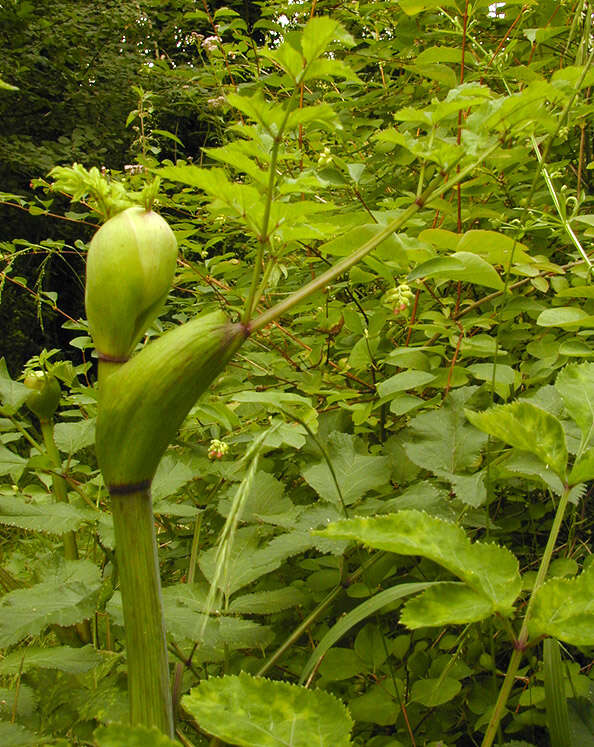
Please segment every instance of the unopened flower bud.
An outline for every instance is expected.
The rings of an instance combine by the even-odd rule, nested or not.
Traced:
[[[173,232],[164,219],[157,214],[140,207],[131,207],[108,220],[97,232],[91,241],[87,258],[87,272],[85,302],[90,331],[100,358],[119,361],[127,359],[134,347],[162,307],[172,283],[177,260],[177,243]]]
[[[52,417],[58,407],[61,391],[59,383],[53,376],[39,370],[30,372],[25,378],[24,382],[25,386],[31,390],[25,402],[28,408],[41,420],[47,421]]]

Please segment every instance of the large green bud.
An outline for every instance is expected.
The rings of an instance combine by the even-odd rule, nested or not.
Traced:
[[[55,377],[40,370],[29,372],[23,381],[27,388],[31,390],[25,401],[28,408],[42,421],[48,421],[54,414],[58,407],[61,393],[61,389],[59,384]]]
[[[172,230],[158,214],[140,207],[131,207],[111,218],[97,231],[90,243],[87,259],[85,304],[90,331],[100,359],[120,361],[126,360],[164,303],[172,283],[177,260],[177,243]]]
[[[223,312],[213,312],[196,318],[165,333],[112,373],[102,384],[96,432],[96,453],[104,480],[111,493],[125,493],[148,488],[161,458],[194,403],[221,371],[247,337],[246,328],[240,324],[230,324]]]

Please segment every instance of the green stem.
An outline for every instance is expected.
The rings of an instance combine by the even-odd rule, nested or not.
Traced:
[[[68,503],[68,494],[66,482],[62,476],[56,473],[61,469],[61,458],[55,442],[53,423],[51,420],[40,420],[41,431],[47,454],[55,471],[52,475],[52,488],[55,499],[60,502],[64,503]],[[76,560],[79,558],[75,532],[71,530],[63,534],[64,556],[66,560]],[[85,620],[75,625],[80,641],[85,644],[91,642],[91,630],[89,620]]]
[[[431,185],[407,208],[396,218],[387,224],[370,239],[355,251],[282,301],[266,311],[252,321],[246,324],[250,334],[264,327],[316,292],[322,290],[331,282],[360,261],[392,234],[400,229],[414,214],[428,203],[441,196],[472,173],[479,163],[486,158],[499,147],[499,142],[484,152],[479,159],[463,169],[447,182],[441,176]],[[458,158],[450,167],[449,172],[457,166]]]
[[[111,494],[112,512],[115,533],[117,566],[125,625],[128,680],[128,693],[131,723],[149,727],[154,726],[172,739],[174,734],[173,706],[169,678],[169,663],[162,603],[160,574],[150,487],[136,491]],[[106,379],[120,367],[123,363],[99,361],[99,382],[100,398]]]
[[[241,322],[247,325],[259,299],[258,292],[259,280],[262,269],[262,263],[265,247],[269,242],[269,224],[277,176],[276,170],[282,137],[292,110],[292,106],[297,88],[295,88],[286,108],[284,116],[277,133],[273,136],[273,140],[265,205],[258,245],[249,292]]]
[[[500,692],[482,743],[482,747],[490,747],[493,743],[509,697],[524,652],[528,645],[528,628],[529,618],[536,592],[544,583],[550,564],[568,502],[570,486],[565,485],[563,492],[556,511],[553,523],[541,561],[533,588],[526,609],[521,629],[517,639],[514,643],[514,648]]]
[[[112,511],[115,531],[116,551],[127,643],[128,686],[131,723],[156,727],[173,739],[173,717],[169,678],[168,658],[162,609],[161,588],[151,496],[148,489],[121,495],[112,495]]]
[[[47,454],[55,470],[61,470],[61,459],[55,442],[52,422],[47,420],[40,420],[40,424],[43,438]],[[64,478],[55,473],[52,476],[52,487],[55,498],[58,502],[68,503],[67,486]],[[63,534],[64,552],[66,560],[74,560],[78,559],[78,552],[75,535],[72,530]]]

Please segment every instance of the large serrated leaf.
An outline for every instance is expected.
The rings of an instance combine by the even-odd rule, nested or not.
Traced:
[[[63,567],[47,576],[44,581],[26,589],[19,589],[6,594],[0,601],[0,649],[9,646],[17,642],[26,635],[38,635],[49,625],[70,626],[89,618],[95,613],[95,602],[101,582],[100,571],[92,562],[86,560],[66,561]]]
[[[31,392],[23,383],[13,381],[8,371],[5,359],[3,356],[0,360],[0,402],[2,411],[8,415],[12,415],[20,408]]]
[[[86,672],[104,662],[104,657],[91,646],[87,645],[81,648],[73,648],[66,646],[60,646],[49,648],[32,647],[22,648],[10,654],[0,661],[0,675],[17,675],[21,672],[26,672],[32,669],[54,669],[72,674],[78,674]]]
[[[428,589],[423,593],[407,602],[400,617],[400,623],[411,629],[477,622],[490,616],[493,611],[492,601],[483,594],[476,591],[463,584],[452,582],[446,582]]]
[[[182,706],[200,725],[205,731],[230,744],[246,747],[345,747],[351,744],[350,735],[352,722],[344,705],[335,697],[329,693],[255,677],[243,673],[238,676],[226,676],[222,678],[212,678],[203,682],[182,699]]]
[[[289,586],[284,588],[268,591],[256,592],[237,597],[230,603],[229,612],[237,614],[268,614],[275,613],[296,606],[303,604],[307,598],[303,592],[294,586]]]
[[[239,528],[235,533],[226,574],[219,581],[219,587],[228,596],[264,575],[276,570],[287,557],[291,554],[290,549],[282,545],[274,545],[262,542],[262,533],[256,526]],[[207,580],[211,581],[215,578],[216,568],[216,554],[217,548],[213,547],[202,554],[199,561],[199,565]]]
[[[273,637],[270,628],[250,620],[219,614],[219,609],[205,622],[203,613],[206,607],[206,594],[194,586],[179,584],[163,589],[163,612],[167,631],[174,639],[200,642],[202,650],[210,654],[217,651],[251,648],[266,647]],[[117,624],[123,626],[124,620],[120,593],[116,591],[106,608]]]
[[[329,437],[327,443],[327,456],[333,467],[334,475],[325,459],[305,469],[302,474],[304,478],[320,497],[338,506],[342,503],[349,505],[362,498],[368,491],[388,485],[390,476],[389,458],[380,456],[371,456],[357,451],[358,441],[349,434],[334,432]]]
[[[97,747],[138,747],[179,747],[179,743],[171,739],[157,729],[138,725],[132,726],[128,724],[117,723],[113,723],[95,730],[93,734]]]
[[[559,420],[551,414],[527,401],[520,401],[509,404],[496,406],[479,413],[466,410],[466,415],[472,424],[478,428],[512,446],[534,454],[564,481],[567,467],[567,448],[564,430]]]
[[[34,734],[22,725],[15,723],[11,723],[7,721],[0,721],[0,744],[4,747],[25,747],[31,745],[40,745],[39,737]]]
[[[510,551],[497,545],[481,542],[471,543],[461,528],[454,524],[415,510],[403,510],[395,514],[370,518],[358,518],[339,521],[316,533],[333,538],[348,539],[360,542],[370,547],[404,555],[416,555],[428,558],[441,565],[492,602],[494,610],[508,615],[521,589],[518,561]]]
[[[589,362],[565,366],[558,375],[555,383],[555,387],[562,399],[566,409],[581,430],[582,436],[582,444],[585,446],[589,445],[594,434],[594,363]]]
[[[76,531],[84,522],[98,518],[99,513],[88,509],[78,508],[66,503],[47,503],[37,504],[29,502],[19,496],[0,496],[0,523],[28,530],[58,535],[71,531]]]
[[[535,593],[529,621],[530,636],[548,635],[570,644],[578,646],[594,646],[594,564],[590,564],[579,576],[570,579],[555,578],[545,582]]]

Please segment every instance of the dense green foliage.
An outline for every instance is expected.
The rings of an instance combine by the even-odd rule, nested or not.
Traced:
[[[594,738],[594,576],[590,482],[594,477],[594,287],[592,283],[592,9],[590,2],[425,2],[213,4],[188,2],[112,3],[75,13],[82,3],[12,1],[0,5],[12,65],[0,77],[19,90],[0,89],[0,107],[8,123],[0,137],[3,202],[10,216],[28,213],[26,239],[10,217],[0,266],[3,314],[13,315],[20,294],[34,299],[43,320],[47,310],[65,311],[47,266],[83,256],[95,226],[107,216],[105,206],[142,202],[142,188],[156,176],[162,181],[157,207],[176,233],[180,251],[173,292],[138,349],[199,313],[222,310],[235,322],[241,317],[254,333],[190,413],[160,464],[152,487],[178,737],[183,744],[207,745],[212,735],[230,744],[349,744],[383,747],[429,744],[590,744]],[[122,605],[109,500],[95,458],[96,368],[82,306],[68,305],[69,349],[37,352],[21,372],[0,361],[0,741],[4,744],[173,744],[164,735],[125,725],[128,715]],[[21,382],[30,370],[46,370],[62,384],[60,406],[54,417],[40,420],[25,405],[31,391]],[[25,109],[52,120],[43,138],[35,122],[18,125]],[[307,291],[307,284],[338,262],[343,271]],[[40,275],[24,279],[17,269],[23,256]],[[77,159],[86,167],[48,171]],[[29,192],[18,175],[38,178]],[[48,67],[45,88],[34,72]]]

